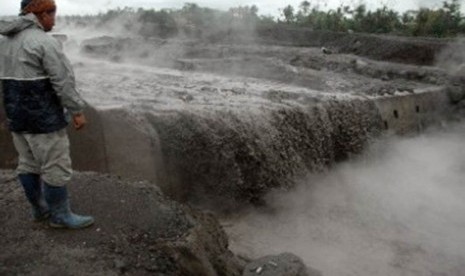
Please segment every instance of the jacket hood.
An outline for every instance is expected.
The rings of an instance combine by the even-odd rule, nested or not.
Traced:
[[[15,35],[16,34],[32,26],[36,26],[40,27],[40,25],[36,18],[34,14],[28,14],[24,16],[20,16],[12,20],[0,20],[0,35],[9,36]]]

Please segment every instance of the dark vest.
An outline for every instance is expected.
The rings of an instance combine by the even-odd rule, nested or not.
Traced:
[[[3,93],[5,110],[9,128],[11,132],[38,134],[43,133],[48,133],[60,130],[67,126],[67,122],[65,117],[64,110],[57,95],[54,91],[49,79],[41,80],[2,80],[3,84]]]

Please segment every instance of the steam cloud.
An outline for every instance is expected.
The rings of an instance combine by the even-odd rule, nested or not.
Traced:
[[[234,222],[227,230],[231,238],[233,252],[253,257],[284,252],[292,252],[302,257],[307,265],[319,270],[325,275],[465,275],[465,200],[465,149],[463,139],[465,132],[465,124],[461,123],[445,131],[432,132],[413,138],[379,141],[355,160],[341,164],[328,173],[310,176],[301,183],[296,190],[285,194],[272,194],[267,198],[271,208],[264,210],[256,210]]]
[[[456,40],[456,41],[446,48],[438,55],[436,63],[438,67],[445,69],[449,74],[454,75],[465,75],[465,38],[461,38]]]

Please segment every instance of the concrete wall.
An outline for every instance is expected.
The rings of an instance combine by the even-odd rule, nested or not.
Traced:
[[[84,129],[77,131],[71,127],[67,128],[71,145],[70,149],[73,162],[73,168],[80,171],[94,171],[108,173],[126,178],[155,181],[160,181],[163,170],[156,133],[150,127],[148,123],[144,123],[141,119],[121,108],[95,109],[91,107],[85,111],[88,123]],[[0,168],[15,168],[17,161],[17,155],[12,142],[10,134],[7,129],[4,114],[0,112]]]
[[[125,178],[144,179],[156,182],[164,190],[176,195],[176,187],[163,187],[163,183],[170,183],[164,180],[168,177],[165,169],[158,136],[151,124],[147,122],[144,116],[135,114],[121,107],[100,109],[90,108],[85,112],[89,122],[83,130],[79,131],[70,128],[69,133],[71,144],[71,152],[74,169],[82,171],[96,171],[120,176]],[[432,90],[419,93],[381,97],[375,100],[376,105],[384,122],[385,130],[397,134],[402,134],[418,131],[442,118],[449,106],[449,101],[445,92],[441,90]],[[11,141],[11,137],[6,128],[4,115],[0,112],[0,168],[14,168],[17,161],[16,153]]]
[[[162,168],[161,154],[159,153],[158,138],[155,132],[145,120],[145,119],[129,112],[125,109],[116,107],[96,110],[92,107],[85,111],[89,122],[87,126],[81,131],[69,130],[71,146],[71,152],[74,168],[78,170],[91,171],[96,171],[108,173],[126,178],[139,179],[143,179],[156,182],[161,178]]]
[[[444,119],[444,114],[448,111],[450,106],[448,96],[443,89],[436,89],[413,94],[409,94],[390,96],[379,98],[375,100],[376,105],[378,108],[383,121],[385,130],[397,134],[405,134],[423,130],[425,127]]]

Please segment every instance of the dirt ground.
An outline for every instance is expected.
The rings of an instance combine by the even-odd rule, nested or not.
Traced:
[[[114,177],[92,173],[78,173],[69,187],[71,196],[72,207],[76,213],[94,215],[96,222],[92,227],[79,231],[51,229],[45,222],[32,222],[28,205],[12,171],[2,170],[0,174],[0,233],[0,275],[194,275],[216,275],[214,271],[218,271],[227,275],[239,275],[241,265],[227,248],[227,237],[215,219],[207,215],[203,215],[164,198],[155,186],[147,182],[122,181]]]

